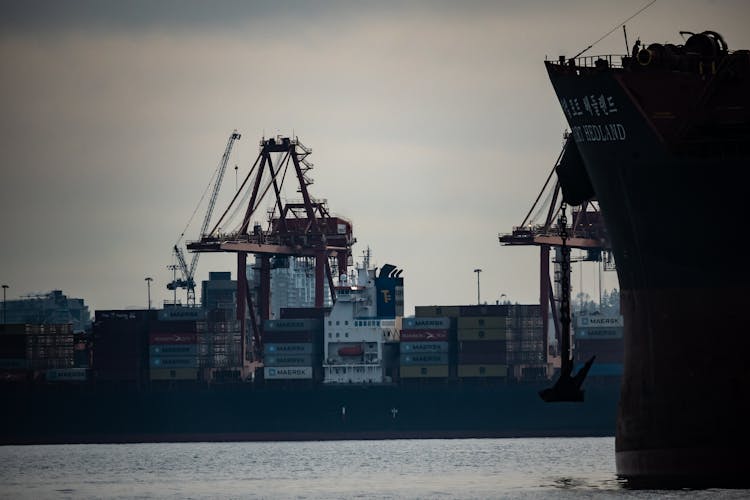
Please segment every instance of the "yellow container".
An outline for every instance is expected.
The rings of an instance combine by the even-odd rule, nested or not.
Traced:
[[[192,368],[178,368],[176,369],[150,369],[150,376],[151,380],[197,380],[198,369]]]
[[[512,326],[513,318],[496,316],[488,316],[486,317],[462,317],[458,318],[457,325],[458,329],[504,329]]]
[[[507,365],[458,365],[458,375],[460,378],[481,377],[507,377],[508,368]]]
[[[415,306],[415,317],[447,317],[456,318],[459,316],[460,312],[459,306]]]
[[[457,332],[457,337],[459,341],[493,340],[508,340],[512,338],[512,336],[508,329],[502,328],[459,328]]]
[[[401,378],[446,378],[449,374],[449,369],[448,365],[417,365],[413,366],[400,366],[400,374]]]

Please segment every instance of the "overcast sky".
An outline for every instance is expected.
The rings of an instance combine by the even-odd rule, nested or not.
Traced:
[[[543,67],[544,58],[576,54],[616,26],[614,33],[597,44],[587,54],[624,53],[626,44],[619,24],[649,2],[645,0],[407,2],[81,1],[3,1],[0,19],[0,228],[0,282],[9,285],[8,298],[55,289],[86,300],[92,310],[146,306],[146,276],[153,276],[152,296],[156,305],[173,296],[165,288],[171,277],[172,249],[207,186],[233,128],[243,135],[234,149],[217,212],[223,209],[235,185],[234,164],[241,179],[257,156],[259,139],[277,134],[294,135],[313,150],[312,196],[327,199],[332,212],[354,221],[356,258],[369,246],[377,265],[390,263],[404,269],[406,312],[411,314],[415,305],[476,303],[476,268],[481,268],[481,300],[493,303],[503,294],[515,302],[538,303],[538,249],[501,247],[497,237],[522,221],[559,154],[566,123]],[[626,24],[630,41],[681,43],[679,30],[721,32],[731,48],[750,48],[750,3],[744,1],[660,0]],[[233,254],[201,255],[196,279],[206,279],[209,270],[236,270]],[[572,281],[592,296],[598,295],[596,266],[580,271],[576,265]],[[203,213],[199,212],[186,237],[196,238]],[[615,273],[603,274],[604,288],[617,288]]]

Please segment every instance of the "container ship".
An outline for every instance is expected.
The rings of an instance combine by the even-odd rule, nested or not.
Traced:
[[[748,486],[746,456],[750,440],[744,405],[750,395],[750,374],[745,356],[750,350],[750,337],[743,326],[750,273],[724,242],[727,234],[738,234],[745,201],[745,171],[750,163],[750,51],[730,49],[722,36],[712,30],[698,33],[682,32],[684,44],[640,44],[640,39],[627,56],[589,56],[545,62],[549,77],[571,129],[565,152],[563,191],[572,205],[589,196],[595,196],[602,210],[616,260],[624,322],[624,352],[623,381],[616,428],[616,470],[633,485],[720,486]]]
[[[622,324],[595,316],[579,318],[576,343],[582,359],[603,349],[609,353],[599,373],[595,366],[586,382],[586,403],[545,404],[538,396],[539,389],[548,385],[555,372],[548,356],[539,304],[500,304],[449,306],[416,306],[414,316],[403,317],[403,279],[400,271],[388,263],[378,270],[365,264],[340,279],[332,306],[281,308],[279,317],[262,321],[262,355],[245,377],[243,353],[241,329],[233,307],[222,294],[237,288],[227,273],[212,273],[203,286],[205,307],[170,307],[158,310],[96,310],[90,340],[90,365],[78,366],[68,355],[78,349],[71,325],[4,324],[0,338],[0,388],[5,406],[0,415],[0,444],[424,438],[564,436],[613,436],[622,362]]]

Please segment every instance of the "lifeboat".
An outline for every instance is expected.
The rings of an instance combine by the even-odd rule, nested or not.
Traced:
[[[357,345],[353,346],[349,346],[341,347],[338,350],[338,355],[343,357],[346,356],[361,356],[364,351],[362,345]]]

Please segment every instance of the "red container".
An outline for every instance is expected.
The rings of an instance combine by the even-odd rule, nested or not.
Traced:
[[[197,344],[197,335],[194,333],[151,333],[149,336],[149,344]]]
[[[400,339],[402,342],[423,341],[448,341],[448,334],[449,330],[408,330],[402,330],[400,334]]]

